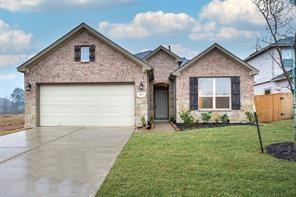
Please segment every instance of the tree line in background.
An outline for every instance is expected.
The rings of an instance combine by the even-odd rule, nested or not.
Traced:
[[[15,88],[11,94],[9,99],[7,98],[0,98],[0,115],[9,114],[19,114],[24,113],[24,90],[20,88]]]

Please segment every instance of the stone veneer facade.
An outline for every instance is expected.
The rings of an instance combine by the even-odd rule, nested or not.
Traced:
[[[254,77],[247,68],[236,62],[218,50],[214,49],[191,65],[187,68],[182,71],[180,75],[176,77],[176,106],[177,122],[182,122],[179,116],[180,111],[189,109],[189,77],[204,77],[231,76],[240,76],[240,88],[241,110],[217,111],[217,113],[228,113],[230,117],[230,122],[246,122],[247,120],[245,113],[247,111],[252,111],[254,91],[253,85]],[[199,110],[193,112],[197,120],[199,118]]]
[[[142,71],[142,66],[137,64],[116,50],[92,35],[88,31],[83,30],[53,50],[54,51],[41,59],[41,60],[30,66],[28,70],[25,74],[25,84],[31,83],[32,87],[31,91],[25,93],[25,128],[38,126],[38,84],[49,83],[119,83],[117,82],[131,83],[135,83],[135,123],[138,127],[141,123],[140,119],[144,116],[147,120],[148,108],[148,101],[147,97],[141,98],[136,97],[136,92],[140,83],[144,82],[144,90],[147,94],[149,88],[147,71]],[[95,62],[83,63],[74,61],[74,45],[96,45],[96,49],[95,54],[96,60]]]
[[[171,117],[175,117],[175,104],[174,97],[175,99],[174,90],[174,82],[170,80],[169,79],[170,73],[177,69],[178,67],[178,63],[176,58],[166,52],[162,50],[159,50],[154,54],[146,59],[147,63],[151,66],[153,67],[154,76],[154,80],[153,81],[150,85],[149,98],[150,98],[149,102],[150,116],[154,116],[154,85],[161,84],[161,83],[166,84],[168,85],[169,97],[169,118]]]

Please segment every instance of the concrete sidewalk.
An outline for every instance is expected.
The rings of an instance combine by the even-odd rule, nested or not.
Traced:
[[[161,132],[161,131],[165,132],[166,131],[173,132],[175,131],[173,127],[172,127],[170,123],[166,122],[157,122],[157,124],[156,122],[153,130],[152,128],[152,131],[156,131]]]
[[[169,122],[157,122],[155,123],[154,124],[154,128],[150,130],[148,130],[144,128],[140,128],[135,131],[138,132],[174,132],[175,130],[171,125]]]

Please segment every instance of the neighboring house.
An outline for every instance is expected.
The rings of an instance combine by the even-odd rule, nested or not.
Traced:
[[[253,85],[254,75],[258,73],[257,70],[217,44],[213,45],[192,59],[181,58],[170,50],[161,46],[152,51],[148,51],[133,55],[85,24],[83,23],[77,27],[19,67],[18,71],[23,72],[25,77],[26,100],[25,105],[25,127],[72,125],[126,126],[141,126],[141,118],[149,119],[153,116],[156,121],[167,121],[170,117],[180,122],[179,111],[191,109],[197,114],[202,111],[216,111],[220,113],[228,113],[232,122],[246,122],[246,117],[244,113],[252,110],[253,100]]]
[[[278,64],[279,60],[279,56],[274,44],[270,44],[264,48],[252,54],[245,59],[246,62],[259,70],[259,74],[255,76],[255,87],[254,89],[255,95],[271,94],[276,93],[285,93],[290,92],[288,82],[283,73],[282,68]],[[291,77],[292,73],[292,70],[295,57],[293,46],[294,38],[290,37],[288,38],[279,40],[278,44],[281,49],[281,54],[283,58],[284,67],[288,72]]]

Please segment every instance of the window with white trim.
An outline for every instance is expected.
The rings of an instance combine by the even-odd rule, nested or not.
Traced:
[[[226,78],[199,78],[198,81],[198,105],[200,110],[230,110],[231,108],[231,80],[232,79],[224,77]]]
[[[294,58],[293,50],[294,52],[294,50],[290,48],[286,48],[288,49],[282,49],[281,51],[283,62],[283,67],[289,69],[293,68]]]
[[[90,47],[88,46],[82,46],[81,49],[81,62],[89,62],[90,60]]]

